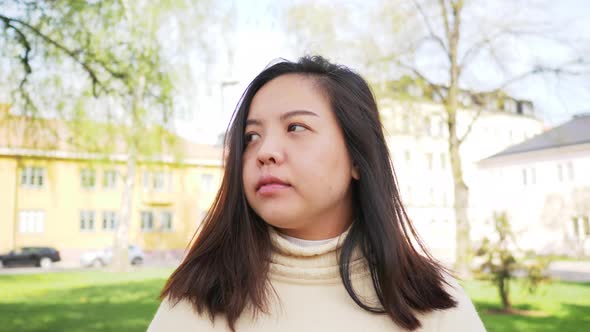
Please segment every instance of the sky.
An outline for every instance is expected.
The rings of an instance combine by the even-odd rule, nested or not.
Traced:
[[[292,39],[284,31],[284,19],[279,11],[278,2],[269,0],[234,0],[221,3],[227,6],[235,6],[234,36],[230,39],[233,55],[231,62],[221,50],[216,63],[204,65],[199,58],[189,55],[191,67],[190,79],[179,84],[180,88],[176,100],[178,107],[184,115],[175,122],[176,130],[182,136],[192,141],[204,143],[215,143],[228,126],[233,111],[249,82],[274,59],[282,57],[293,61],[304,53],[304,49],[293,47]],[[565,122],[577,113],[590,112],[590,82],[578,79],[574,81],[564,79],[528,80],[509,88],[508,92],[515,97],[534,101],[538,117],[550,125],[555,125]],[[526,0],[531,3],[545,2],[547,7],[539,8],[521,6],[518,16],[525,17],[532,15],[538,16],[548,21],[563,21],[569,24],[560,27],[560,32],[574,39],[590,36],[590,0],[564,0],[560,1],[538,0]],[[535,53],[561,58],[560,49],[551,43],[540,42],[532,48]],[[481,2],[482,9],[499,13],[508,8],[509,0],[488,1],[474,0],[474,3]],[[484,63],[476,67],[479,74],[483,74],[482,84],[492,80],[497,73],[497,69],[491,68]],[[377,3],[377,0],[363,0],[335,1],[320,0],[331,4],[337,11],[340,4],[353,2],[365,6]],[[518,58],[519,45],[503,51]],[[337,51],[331,54],[322,54],[330,59],[339,58]],[[287,0],[279,3],[283,6],[302,0]],[[207,31],[215,41],[215,30]],[[358,24],[370,24],[359,19]],[[586,48],[590,54],[590,44]],[[424,58],[429,58],[427,53]]]
[[[199,105],[195,109],[193,121],[182,121],[177,127],[180,134],[191,140],[206,143],[214,143],[218,138],[219,134],[224,132],[230,120],[233,110],[250,81],[272,60],[281,57],[294,60],[304,52],[294,49],[289,42],[289,38],[282,29],[281,17],[272,1],[266,0],[243,1],[234,0],[237,14],[234,59],[229,73],[224,63],[220,64],[224,71],[214,83],[206,82],[207,88],[196,88],[209,93],[200,94]],[[566,79],[549,79],[526,80],[509,88],[508,92],[515,97],[532,100],[535,104],[537,115],[550,126],[568,121],[574,114],[590,112],[590,83],[579,80],[572,82]],[[582,0],[549,1],[549,7],[540,8],[530,8],[531,15],[546,15],[546,20],[568,21],[569,25],[564,27],[562,32],[571,36],[590,36],[590,20],[586,19],[590,11],[590,1]],[[542,42],[531,48],[536,52],[546,54],[554,54],[557,60],[562,55],[554,44]],[[488,70],[490,79],[496,74],[484,64],[480,67],[482,72]],[[525,17],[530,14],[525,6],[521,16]],[[501,6],[501,2],[496,3]]]
[[[285,36],[280,30],[277,20],[278,14],[274,13],[271,1],[263,0],[245,1],[235,0],[237,19],[235,28],[233,65],[228,70],[227,59],[223,58],[222,63],[217,63],[213,70],[215,78],[202,82],[196,82],[198,100],[192,105],[194,114],[193,121],[180,121],[175,125],[181,135],[193,141],[211,144],[217,142],[219,137],[226,129],[230,121],[232,113],[251,80],[267,66],[273,59],[280,58],[295,59],[295,55],[290,48]],[[196,77],[202,74],[202,64],[197,61],[194,65]]]

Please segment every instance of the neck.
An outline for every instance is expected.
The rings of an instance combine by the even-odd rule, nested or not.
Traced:
[[[297,283],[321,283],[325,282],[336,283],[341,282],[339,257],[341,252],[340,250],[349,231],[350,230],[346,230],[340,235],[316,245],[310,246],[302,246],[297,243],[293,243],[275,229],[270,226],[269,230],[273,249],[270,264],[270,272],[271,278],[286,280]],[[350,263],[351,275],[357,276],[362,275],[366,275],[369,271],[366,265],[362,251],[357,248],[353,252]]]
[[[281,233],[290,237],[295,238],[302,240],[314,241],[321,240],[331,239],[337,237],[349,228],[352,222],[350,220],[344,223],[337,223],[313,222],[310,224],[300,228],[296,228],[291,229],[285,228],[278,228],[277,230]]]

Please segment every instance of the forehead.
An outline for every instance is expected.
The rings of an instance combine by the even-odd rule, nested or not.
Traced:
[[[248,118],[261,118],[279,116],[283,113],[294,110],[307,110],[312,111],[320,115],[327,112],[331,112],[330,107],[330,103],[317,81],[312,77],[295,74],[286,74],[278,77],[265,84],[255,95],[251,103]]]

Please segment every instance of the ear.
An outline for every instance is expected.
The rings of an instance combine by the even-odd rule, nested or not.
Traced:
[[[360,175],[357,167],[355,163],[353,163],[351,171],[351,175],[353,179],[358,180],[360,179]]]

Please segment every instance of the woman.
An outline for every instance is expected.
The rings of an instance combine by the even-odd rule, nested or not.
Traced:
[[[320,57],[305,57],[296,62],[281,62],[268,67],[254,79],[243,96],[228,132],[227,159],[224,177],[216,199],[184,261],[171,276],[161,294],[162,303],[147,331],[307,331],[485,331],[471,302],[457,283],[427,252],[417,237],[402,205],[373,95],[364,79],[347,68],[333,64]]]

